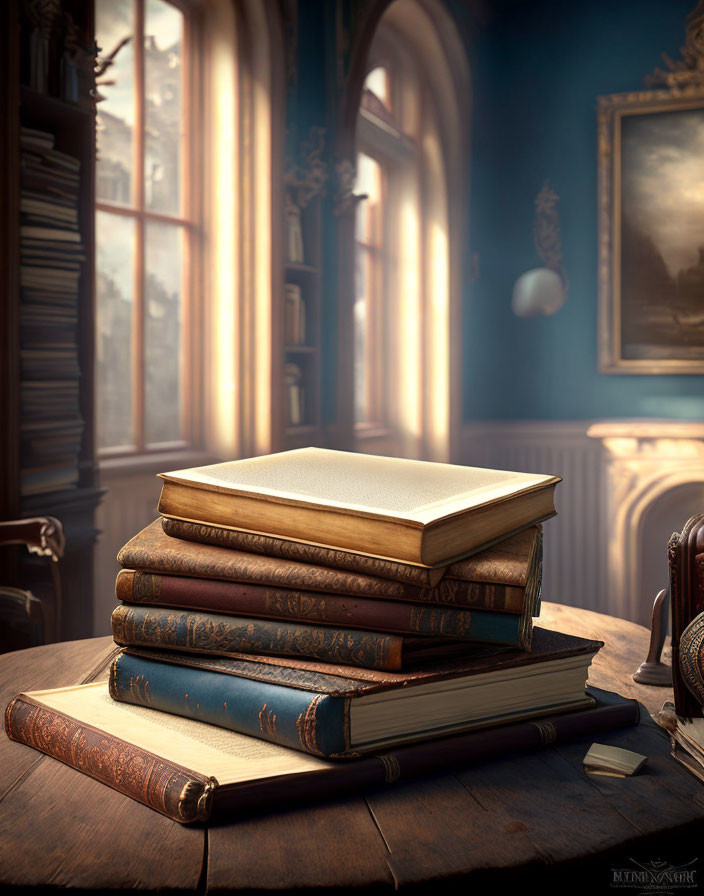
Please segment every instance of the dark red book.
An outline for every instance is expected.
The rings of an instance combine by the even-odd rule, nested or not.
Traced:
[[[528,603],[527,614],[535,617],[539,605],[541,573],[541,555],[539,535],[535,536],[537,546],[531,553],[530,563],[523,561],[523,573],[513,565],[511,582],[519,582],[523,577],[523,584],[499,582],[494,579],[472,580],[446,576],[435,587],[425,588],[382,577],[242,551],[212,544],[202,544],[168,536],[157,519],[134,537],[118,553],[118,562],[127,569],[167,575],[248,583],[304,591],[427,603],[464,608],[474,608],[521,614]],[[468,574],[470,560],[465,560],[460,568],[464,575]]]
[[[171,576],[121,569],[116,580],[116,595],[122,602],[157,607],[185,608],[200,611],[294,621],[316,626],[320,625],[413,635],[424,635],[470,641],[529,646],[532,624],[531,613],[511,614],[384,599],[312,592],[239,582]]]

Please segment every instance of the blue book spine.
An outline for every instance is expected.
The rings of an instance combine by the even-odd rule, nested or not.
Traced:
[[[319,756],[331,756],[346,753],[349,749],[348,699],[252,680],[231,675],[151,660],[122,653],[111,665],[109,686],[111,696],[118,701],[144,706],[212,724]]]
[[[473,639],[480,641],[493,642],[514,645],[519,644],[521,637],[521,632],[525,617],[519,615],[476,611],[471,611],[471,625],[470,632]]]

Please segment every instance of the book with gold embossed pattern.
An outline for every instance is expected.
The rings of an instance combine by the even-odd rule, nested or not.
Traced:
[[[127,648],[112,665],[109,690],[115,700],[139,704],[204,721],[328,758],[349,756],[412,739],[582,707],[593,702],[584,694],[588,668],[601,643],[536,628],[531,652],[478,646],[460,656],[439,658],[429,662],[409,662],[403,673],[346,664],[240,652],[227,658],[179,651]]]
[[[18,695],[7,706],[4,723],[9,737],[33,747],[180,823],[204,822],[210,817],[245,818],[250,810],[284,810],[312,802],[365,791],[436,770],[443,771],[477,761],[595,735],[638,722],[639,704],[602,691],[592,691],[598,705],[569,713],[551,715],[379,750],[363,757],[342,762],[329,760],[241,733],[157,710],[112,700],[105,682]]]

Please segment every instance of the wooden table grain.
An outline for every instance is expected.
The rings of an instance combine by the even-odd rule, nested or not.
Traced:
[[[640,725],[598,738],[649,755],[644,772],[630,779],[586,776],[581,765],[590,741],[550,747],[533,753],[487,761],[350,798],[202,826],[182,826],[38,752],[0,736],[0,886],[20,891],[39,887],[72,888],[109,893],[144,891],[214,893],[251,892],[454,892],[484,894],[498,887],[537,885],[543,893],[617,893],[618,873],[656,860],[674,865],[701,859],[698,883],[704,890],[704,787],[670,758],[667,738],[645,713]],[[545,603],[540,625],[606,642],[590,671],[590,683],[640,700],[649,711],[655,713],[672,691],[635,684],[630,677],[647,653],[648,632],[640,626],[592,612]],[[0,703],[4,706],[17,692],[104,679],[115,645],[106,637],[19,651],[0,657]]]

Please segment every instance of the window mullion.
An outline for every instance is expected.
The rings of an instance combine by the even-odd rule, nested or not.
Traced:
[[[145,109],[144,32],[145,13],[144,0],[135,0],[135,43],[134,52],[135,74],[135,122],[133,204],[137,211],[135,234],[135,272],[133,314],[133,414],[136,450],[144,450],[144,394],[145,390],[144,309],[145,235],[144,204],[145,200],[144,185],[144,158],[145,138],[144,131]]]

